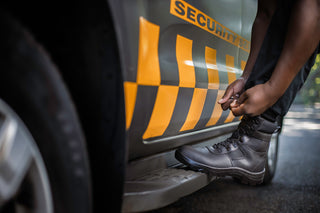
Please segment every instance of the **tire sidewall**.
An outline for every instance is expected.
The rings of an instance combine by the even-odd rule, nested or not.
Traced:
[[[268,164],[269,156],[270,155],[268,155],[265,166],[265,173],[263,183],[266,184],[270,183],[272,180],[275,174],[277,166],[278,155],[279,141],[279,133],[276,133],[276,136],[271,136],[275,138],[274,139],[272,138],[270,142],[271,143],[275,143],[274,146],[275,150],[273,157],[273,167],[270,167],[269,162]],[[273,140],[275,141],[272,141]]]
[[[0,86],[0,96],[19,116],[28,128],[35,140],[45,163],[49,178],[53,196],[55,212],[63,213],[76,212],[90,212],[91,208],[91,202],[90,175],[84,137],[73,105],[61,78],[57,70],[46,53],[23,28],[7,15],[0,13],[0,26],[4,32],[0,38],[0,67],[1,71]]]

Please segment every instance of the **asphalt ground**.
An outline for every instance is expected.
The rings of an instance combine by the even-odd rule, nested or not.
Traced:
[[[279,212],[283,213],[308,212],[320,212],[320,110],[312,109],[306,109],[300,106],[294,107],[284,121],[284,127],[280,139],[279,155],[276,174],[271,184],[259,186],[249,186],[238,183],[229,177],[218,179],[199,191],[187,196],[168,206],[152,212],[154,213],[210,213],[217,212],[221,213],[230,212],[237,213],[244,212],[253,213],[257,212],[262,213]]]

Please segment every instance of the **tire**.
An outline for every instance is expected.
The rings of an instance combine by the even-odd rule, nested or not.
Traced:
[[[279,139],[279,133],[274,133],[271,139],[269,148],[268,152],[268,156],[265,167],[265,173],[264,177],[263,184],[267,184],[271,182],[274,176],[276,171],[278,155]]]
[[[59,65],[62,74],[71,92],[73,99],[76,104],[80,119],[83,125],[83,129],[86,136],[91,166],[94,212],[109,212],[111,208],[113,212],[121,212],[124,181],[126,165],[126,152],[127,148],[126,143],[125,116],[123,82],[119,50],[113,21],[110,10],[108,8],[107,1],[100,0],[98,1],[86,1],[83,8],[74,8],[74,4],[71,9],[63,8],[66,14],[62,13],[59,18],[55,18],[55,11],[52,15],[54,22],[58,24],[55,33],[57,42],[47,42],[46,46],[55,62]],[[70,29],[70,22],[65,21],[70,15],[70,11],[81,10],[77,13],[81,14],[85,11],[84,16],[75,18],[72,23],[77,23]],[[81,19],[86,19],[81,23]]]
[[[90,213],[92,206],[90,171],[85,141],[77,114],[67,90],[55,66],[40,45],[35,42],[31,35],[9,16],[0,11],[0,27],[2,32],[0,36],[0,98],[6,102],[16,113],[24,123],[34,139],[42,157],[49,180],[51,194],[54,212],[61,213]],[[37,193],[21,187],[17,192],[28,191],[24,194],[33,193]],[[31,204],[31,212],[38,212],[33,210]],[[30,199],[30,195],[29,198],[18,198],[21,199]]]

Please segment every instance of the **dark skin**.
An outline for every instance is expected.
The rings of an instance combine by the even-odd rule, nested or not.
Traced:
[[[251,51],[242,77],[229,85],[222,99],[218,102],[224,110],[229,108],[235,116],[243,115],[256,116],[261,114],[274,104],[282,96],[293,80],[301,68],[306,62],[316,48],[319,43],[320,37],[320,0],[297,0],[293,8],[283,49],[277,64],[271,77],[266,83],[257,85],[243,92],[244,86],[251,72],[261,46],[272,16],[276,7],[276,0],[260,0],[258,4],[258,12],[252,30],[252,38]],[[237,94],[241,94],[238,100],[230,100],[231,96],[236,97]]]
[[[238,94],[242,94],[244,91],[244,87],[246,82],[250,75],[254,65],[260,49],[263,42],[263,39],[265,35],[273,14],[277,6],[276,3],[277,0],[259,0],[258,3],[258,9],[256,17],[252,27],[251,42],[250,53],[244,70],[241,78],[235,81],[229,85],[223,97],[218,103],[222,106],[223,110],[227,110],[230,106],[233,101],[230,97],[234,97]]]

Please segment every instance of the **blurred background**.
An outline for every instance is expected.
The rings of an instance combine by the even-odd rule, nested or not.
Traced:
[[[314,108],[319,109],[320,107],[320,71],[319,73],[320,67],[320,54],[318,54],[316,58],[316,61],[307,80],[305,84],[298,94],[295,100],[294,104],[297,105],[303,105],[309,108]]]

